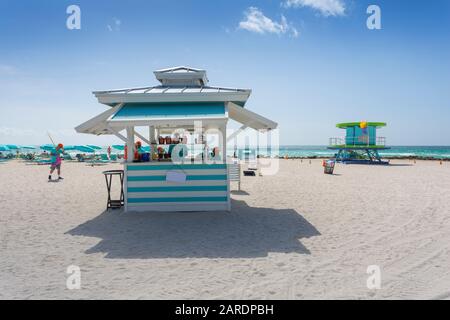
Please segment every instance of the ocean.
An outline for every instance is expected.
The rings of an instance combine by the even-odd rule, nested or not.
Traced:
[[[408,158],[439,159],[450,160],[450,146],[391,146],[390,149],[384,150],[380,150],[379,152],[382,157],[389,158]],[[318,158],[333,157],[337,150],[331,150],[327,149],[327,146],[307,146],[287,145],[285,146],[280,146],[278,152],[272,150],[272,156],[276,156],[283,157],[287,156],[291,158],[301,158],[316,157]],[[35,150],[20,150],[24,153],[38,153],[42,151],[37,146]],[[263,149],[260,149],[259,154],[263,156],[267,156],[267,151]],[[228,147],[228,154],[231,155],[235,152],[232,147]],[[107,148],[105,145],[102,150],[98,150],[97,153],[106,153]],[[111,153],[119,153],[124,152],[113,149]],[[11,153],[15,154],[16,150],[12,150],[9,152],[3,152],[3,154]],[[238,153],[243,150],[242,148],[238,148]],[[78,152],[72,151],[70,153],[76,153]]]
[[[395,157],[403,158],[412,157],[421,158],[444,159],[450,159],[450,146],[391,146],[390,149],[378,151],[382,157],[391,158],[397,158]],[[286,156],[291,157],[300,157],[304,158],[309,157],[332,157],[336,152],[336,150],[331,150],[327,149],[327,146],[294,146],[279,146],[279,156],[282,157]]]

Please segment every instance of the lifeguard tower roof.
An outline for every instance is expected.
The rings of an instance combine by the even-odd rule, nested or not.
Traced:
[[[335,126],[342,129],[345,129],[351,127],[360,126],[361,122],[347,122],[345,123],[340,123]],[[387,124],[383,122],[367,122],[367,126],[369,127],[373,127],[380,128],[387,126]]]

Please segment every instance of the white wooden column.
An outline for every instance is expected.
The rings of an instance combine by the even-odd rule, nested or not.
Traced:
[[[159,140],[160,130],[156,128],[155,129],[155,139],[157,144],[159,144]]]
[[[129,163],[133,162],[134,158],[134,144],[135,144],[134,140],[135,132],[134,127],[128,127],[126,128],[127,136],[127,149],[128,157],[127,162]]]
[[[219,127],[219,130],[221,137],[219,137],[219,150],[220,150],[223,162],[224,163],[226,163],[227,157],[227,147],[226,124]]]
[[[154,126],[150,126],[149,129],[149,141],[152,143],[156,143],[156,137],[155,128]]]

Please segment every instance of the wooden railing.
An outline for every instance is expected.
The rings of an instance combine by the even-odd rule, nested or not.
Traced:
[[[387,146],[386,145],[386,137],[377,137],[376,142],[375,144],[370,144],[370,140],[369,136],[365,136],[365,137],[360,137],[357,139],[350,139],[343,137],[333,137],[329,139],[329,146],[365,146],[363,145],[371,146],[375,145],[381,147]],[[364,138],[364,140],[360,139]]]

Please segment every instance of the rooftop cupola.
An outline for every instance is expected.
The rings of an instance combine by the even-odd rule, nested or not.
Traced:
[[[182,66],[179,67],[176,67],[158,70],[154,72],[156,79],[164,86],[176,87],[183,86],[196,87],[196,86],[200,87],[207,86],[208,80],[205,70],[193,68]]]

